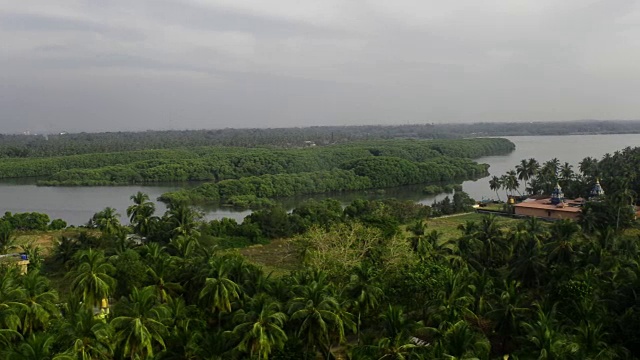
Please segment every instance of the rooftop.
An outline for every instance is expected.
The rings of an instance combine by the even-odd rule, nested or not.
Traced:
[[[557,205],[552,204],[549,197],[539,199],[529,198],[521,202],[514,205],[515,207],[543,209],[548,210],[570,212],[580,212],[583,201],[584,200],[580,198],[576,199],[565,199],[565,202],[561,203]]]

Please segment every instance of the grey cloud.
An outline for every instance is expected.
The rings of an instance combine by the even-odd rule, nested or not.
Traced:
[[[565,120],[588,118],[640,119],[640,107],[635,100],[640,80],[640,6],[634,1],[547,0],[514,2],[461,0],[456,2],[406,0],[390,2],[381,0],[302,2],[296,0],[246,1],[208,0],[75,1],[63,7],[45,0],[19,1],[0,0],[0,132],[32,130],[46,131],[139,130],[154,128],[199,128],[293,126],[328,124],[414,123],[425,122]]]

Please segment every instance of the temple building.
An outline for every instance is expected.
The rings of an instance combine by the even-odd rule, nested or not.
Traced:
[[[556,185],[550,196],[542,197],[532,197],[514,205],[514,214],[522,216],[530,216],[548,219],[569,219],[576,220],[579,218],[582,206],[586,200],[582,198],[572,199],[566,199],[559,184]],[[598,193],[600,197],[604,193],[598,181],[590,194]]]
[[[596,183],[590,193],[590,200],[593,199],[598,199],[603,197],[604,195],[604,191],[599,182],[599,179],[596,179]]]
[[[586,201],[599,201],[603,199],[605,193],[598,179],[589,194],[588,200],[582,198],[570,199],[566,199],[559,184],[556,185],[550,196],[535,196],[528,198],[521,202],[513,205],[515,215],[524,216],[531,216],[550,220],[563,219],[567,219],[578,220],[581,213],[582,207]],[[636,217],[640,217],[640,207],[634,206]]]

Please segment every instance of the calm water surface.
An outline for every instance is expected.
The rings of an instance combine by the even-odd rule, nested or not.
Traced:
[[[32,180],[14,180],[0,183],[0,214],[6,211],[17,212],[36,212],[47,213],[52,218],[62,218],[70,224],[79,225],[86,223],[93,214],[106,207],[112,207],[118,210],[125,222],[126,209],[131,203],[129,197],[139,191],[146,193],[154,200],[164,192],[176,190],[185,184],[168,184],[152,186],[126,186],[110,187],[106,186],[86,187],[37,187]],[[509,155],[484,157],[476,160],[490,165],[490,174],[500,176],[517,165],[521,159],[535,158],[541,162],[557,157],[562,163],[569,162],[577,168],[577,163],[587,156],[599,158],[606,154],[628,147],[640,146],[640,133],[626,135],[593,135],[551,136],[547,137],[535,136],[506,137],[516,144],[516,150]],[[313,196],[316,200],[332,196],[346,203],[358,198],[374,198],[393,197],[405,200],[411,200],[430,205],[436,199],[441,199],[445,195],[433,196],[425,196],[421,194],[422,185],[388,189],[382,194],[374,192],[362,192]],[[463,189],[476,199],[491,198],[496,196],[488,187],[488,177],[475,181],[463,182]],[[251,211],[235,211],[229,208],[211,207],[200,207],[208,219],[227,217],[242,220]],[[291,208],[301,201],[312,197],[300,197],[282,200],[285,206]],[[161,214],[166,210],[164,204],[156,202],[157,212]]]

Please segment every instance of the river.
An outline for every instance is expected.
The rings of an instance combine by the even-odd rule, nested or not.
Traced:
[[[6,211],[14,212],[39,212],[48,214],[52,219],[59,218],[63,219],[71,225],[80,225],[86,223],[92,215],[106,207],[114,207],[122,216],[122,221],[126,223],[126,209],[131,203],[129,197],[139,191],[146,193],[154,200],[164,192],[171,191],[190,184],[166,184],[150,186],[105,186],[83,187],[36,187],[34,180],[13,180],[0,182],[0,215]],[[556,157],[563,163],[568,162],[574,165],[577,172],[577,163],[587,156],[600,158],[605,154],[628,147],[640,146],[640,134],[625,134],[623,135],[582,135],[560,136],[522,136],[506,137],[516,144],[516,150],[508,155],[484,157],[476,160],[490,165],[489,174],[500,176],[517,165],[521,159],[535,158],[540,162]],[[421,195],[422,185],[387,189],[382,193],[374,192],[358,192],[313,196],[316,200],[328,197],[337,198],[345,203],[357,198],[374,198],[393,197],[405,200],[411,200],[425,204],[431,204],[434,200],[442,198],[446,195],[430,196]],[[462,188],[472,197],[478,200],[495,197],[495,193],[489,190],[487,177],[476,181],[465,181]],[[241,221],[251,211],[239,211],[223,207],[200,207],[207,219],[230,217]],[[310,197],[283,199],[285,207],[291,208],[301,201]],[[166,209],[163,203],[156,202],[157,213],[162,214]]]

